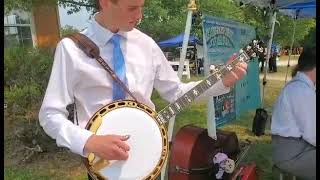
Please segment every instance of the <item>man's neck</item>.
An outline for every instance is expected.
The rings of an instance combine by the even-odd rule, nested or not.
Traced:
[[[313,71],[305,71],[303,72],[315,85],[316,81],[317,80],[315,80],[313,75]]]
[[[97,13],[95,17],[94,17],[98,24],[99,24],[103,27],[109,30],[114,33],[117,33],[119,30],[119,28],[113,26],[111,22],[108,22],[108,21],[104,16],[102,13],[103,12],[98,12],[100,13]]]

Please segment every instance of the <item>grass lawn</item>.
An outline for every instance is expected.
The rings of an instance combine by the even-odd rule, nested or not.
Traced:
[[[42,179],[55,179],[60,180],[60,179],[83,180],[87,179],[85,168],[82,164],[80,157],[65,150],[62,150],[55,153],[42,153],[36,156],[29,162],[20,162],[16,160],[16,142],[8,135],[5,139],[5,155],[4,178],[10,180],[22,180],[29,179],[33,180]],[[272,164],[271,157],[271,149],[270,126],[266,126],[266,134],[259,137],[254,136],[251,131],[252,120],[255,114],[255,108],[247,113],[243,113],[238,119],[231,123],[222,127],[222,129],[236,132],[237,135],[240,140],[244,140],[248,139],[254,143],[250,149],[245,162],[255,162],[258,167],[258,172],[261,180],[276,179],[276,178],[272,176],[271,169]],[[189,124],[193,124],[202,127],[206,127],[207,104],[205,100],[201,102],[193,103],[190,107],[186,109],[176,117],[176,120],[173,135],[183,126]],[[272,106],[281,89],[283,86],[283,81],[269,80],[265,87],[265,107],[270,115],[271,114]],[[161,99],[157,93],[154,93],[152,98],[157,106],[157,110],[164,108],[167,103]],[[286,67],[279,67],[279,75],[286,71]],[[191,80],[195,80],[202,79],[202,77],[192,77]]]

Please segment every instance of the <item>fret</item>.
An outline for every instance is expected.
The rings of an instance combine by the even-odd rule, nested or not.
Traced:
[[[168,108],[170,113],[174,116],[176,113],[176,111],[173,106],[169,105]]]
[[[202,88],[202,93],[209,89],[211,86],[208,86],[204,81],[200,83],[202,85],[200,85]]]
[[[158,113],[156,118],[162,123],[165,123],[166,122],[163,116],[162,117],[162,113]]]
[[[191,97],[190,97],[189,93],[186,93],[184,96],[184,98],[188,101],[186,102],[191,103],[192,101]]]
[[[208,81],[208,79],[206,79],[205,81],[202,82],[204,86],[208,89],[210,88],[213,86],[213,83],[210,82],[210,81]],[[207,81],[210,83],[208,84]],[[209,84],[210,84],[210,85]]]
[[[176,108],[179,113],[181,109],[181,107],[178,101],[177,100],[174,104],[174,105]]]
[[[171,116],[170,115],[166,109],[164,109],[162,113],[165,119],[167,119],[167,120],[171,118]]]
[[[202,83],[201,81],[196,87],[198,90],[199,91],[202,93],[207,89],[205,88],[203,88]]]
[[[184,108],[185,105],[184,104],[183,100],[179,98],[178,98],[176,102],[178,102],[180,106],[181,109]]]
[[[179,99],[182,103],[185,108],[188,104],[187,100],[182,96],[182,97],[179,98]]]
[[[210,82],[210,86],[212,86],[218,81],[214,75],[210,75],[212,76],[208,77],[206,81],[209,86],[208,82],[209,84]]]

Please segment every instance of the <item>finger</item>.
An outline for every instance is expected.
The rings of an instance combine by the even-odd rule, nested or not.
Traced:
[[[234,72],[246,72],[247,70],[245,68],[238,66],[234,69]]]
[[[116,153],[118,157],[117,159],[122,160],[126,160],[129,156],[128,152],[123,149],[119,147],[118,146],[118,151],[117,149]]]
[[[237,78],[240,78],[244,76],[247,72],[244,68],[238,67],[233,71],[237,76]]]
[[[228,82],[231,81],[235,81],[233,80],[238,78],[237,72],[236,74],[235,70],[234,69],[234,71],[230,71],[225,77],[224,79],[228,81]]]
[[[236,57],[236,53],[233,53],[229,58],[226,63],[227,65],[231,63]]]
[[[117,141],[116,143],[118,147],[126,151],[129,151],[130,150],[130,146],[126,143],[122,141]]]
[[[231,70],[231,74],[233,77],[234,78],[237,80],[239,78],[236,72],[232,71]]]
[[[248,65],[249,64],[245,63],[242,62],[237,64],[238,67],[242,67],[243,69],[247,69]]]

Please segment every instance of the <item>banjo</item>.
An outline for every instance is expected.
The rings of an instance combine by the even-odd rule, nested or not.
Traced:
[[[100,158],[91,152],[87,158],[82,158],[90,176],[94,179],[98,180],[102,179],[111,180],[153,180],[157,178],[169,154],[169,145],[167,131],[165,125],[171,117],[175,116],[180,112],[199,96],[211,87],[226,74],[235,68],[236,64],[240,62],[246,62],[255,57],[260,50],[258,41],[254,40],[243,50],[241,50],[237,58],[231,63],[225,66],[217,67],[213,70],[213,73],[175,101],[171,103],[159,112],[156,112],[146,105],[132,100],[125,100],[115,101],[100,108],[90,119],[85,128],[97,135],[110,135],[114,134],[121,135],[130,135],[130,138],[126,141],[130,147],[129,156],[127,160],[107,160]],[[95,58],[102,63],[98,47],[94,48],[88,48],[87,46],[92,44],[91,40],[86,37],[86,42],[79,43],[80,39],[78,35],[77,44],[89,57]],[[76,34],[83,36],[81,33]],[[72,40],[77,41],[71,37]]]

